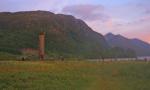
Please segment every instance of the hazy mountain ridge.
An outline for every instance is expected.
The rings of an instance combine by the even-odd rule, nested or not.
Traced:
[[[119,47],[125,49],[129,49],[127,48],[134,50],[138,56],[149,56],[150,54],[150,44],[138,39],[129,39],[123,36],[119,35],[115,35],[111,33],[109,33],[105,35],[105,38],[110,46],[113,47]]]

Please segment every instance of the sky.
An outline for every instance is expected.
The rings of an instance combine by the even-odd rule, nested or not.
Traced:
[[[129,38],[138,38],[150,43],[150,0],[0,0],[0,12],[9,12],[28,11],[41,10],[50,11],[56,13],[69,14],[75,16],[76,18],[84,20],[93,30],[98,32],[104,35],[107,33],[111,32],[115,34],[120,34],[125,36]]]

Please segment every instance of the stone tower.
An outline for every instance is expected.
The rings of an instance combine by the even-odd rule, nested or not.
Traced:
[[[42,60],[44,60],[45,52],[45,32],[41,32],[39,36],[39,58]]]

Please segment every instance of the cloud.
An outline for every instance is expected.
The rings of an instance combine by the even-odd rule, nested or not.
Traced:
[[[87,4],[89,5],[77,5],[67,6],[62,9],[62,12],[65,13],[75,15],[77,17],[87,21],[96,21],[94,20],[106,21],[109,17],[109,16],[105,14],[105,8],[101,5],[93,5]]]

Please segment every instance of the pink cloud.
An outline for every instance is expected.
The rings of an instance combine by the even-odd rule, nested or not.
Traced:
[[[137,37],[142,40],[150,43],[150,35],[149,37],[150,33],[150,32],[145,32],[147,31],[139,32],[141,31],[137,32],[132,32],[124,34],[124,35],[129,37],[130,38],[137,38]]]
[[[108,19],[109,17],[109,16],[105,14],[105,8],[101,5],[74,5],[70,6],[67,6],[63,8],[62,12],[74,15],[77,17],[87,21],[91,21],[98,20],[104,21]]]

